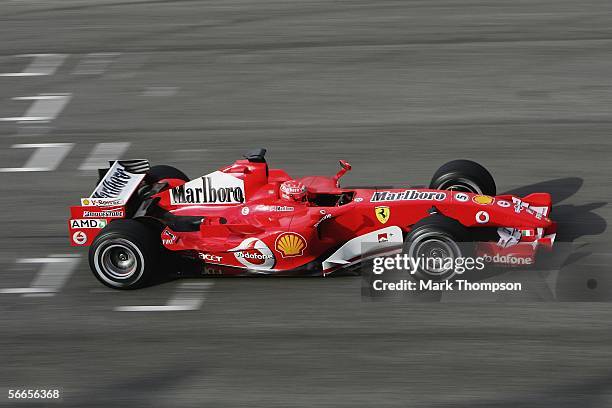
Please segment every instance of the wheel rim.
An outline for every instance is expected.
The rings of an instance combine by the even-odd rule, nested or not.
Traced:
[[[437,232],[427,232],[415,238],[410,245],[409,256],[416,260],[423,258],[423,265],[418,269],[428,275],[435,278],[442,278],[447,279],[451,277],[455,274],[454,267],[454,259],[461,257],[461,251],[458,245],[449,235]],[[447,262],[448,259],[453,259],[452,263]]]
[[[483,194],[482,190],[477,184],[472,181],[468,179],[463,178],[459,178],[446,181],[440,184],[439,188],[437,189],[444,190],[473,193],[476,194]]]
[[[126,246],[121,244],[114,244],[108,246],[101,254],[103,265],[108,274],[117,279],[124,279],[128,278],[135,273],[137,266],[136,256],[132,250]]]
[[[108,240],[102,243],[96,250],[94,254],[95,266],[98,276],[106,282],[114,286],[127,286],[137,281],[142,275],[144,271],[144,258],[141,252],[136,245],[126,239],[120,238]]]

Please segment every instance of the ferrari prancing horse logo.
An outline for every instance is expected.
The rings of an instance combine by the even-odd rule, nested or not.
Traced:
[[[379,206],[375,207],[375,213],[377,218],[381,224],[385,224],[389,219],[390,215],[390,208],[387,206]]]

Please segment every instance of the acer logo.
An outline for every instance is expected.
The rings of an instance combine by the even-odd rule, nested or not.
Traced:
[[[199,253],[199,258],[206,261],[215,262],[221,262],[222,260],[222,256],[215,255],[204,253]]]

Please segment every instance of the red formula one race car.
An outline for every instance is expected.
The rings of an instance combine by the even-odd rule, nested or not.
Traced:
[[[72,246],[89,246],[89,263],[94,274],[104,285],[119,289],[131,289],[149,284],[158,273],[169,268],[184,271],[190,268],[207,275],[325,275],[352,268],[364,260],[390,250],[404,251],[412,256],[427,255],[458,257],[467,255],[458,242],[472,242],[476,254],[493,263],[532,264],[539,245],[550,247],[554,241],[556,224],[548,218],[551,207],[550,194],[537,192],[521,198],[509,195],[497,196],[494,180],[486,169],[472,161],[458,160],[447,163],[436,172],[428,188],[340,188],[339,180],[352,166],[340,160],[341,170],[334,176],[309,176],[293,180],[284,170],[269,168],[264,157],[266,150],[260,149],[246,154],[245,158],[211,173],[191,180],[176,168],[164,165],[150,167],[147,160],[123,160],[112,162],[110,169],[100,170],[100,182],[89,197],[81,199],[81,206],[72,206],[69,228]],[[419,272],[431,278],[448,279],[453,272],[425,269]]]

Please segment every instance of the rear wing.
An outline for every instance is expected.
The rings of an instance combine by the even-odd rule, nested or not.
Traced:
[[[71,206],[68,226],[72,246],[88,246],[105,226],[114,219],[126,218],[128,210],[128,202],[143,180],[150,167],[148,160],[122,160],[110,162],[110,169],[99,169],[100,180],[89,197],[81,198],[80,206]]]

